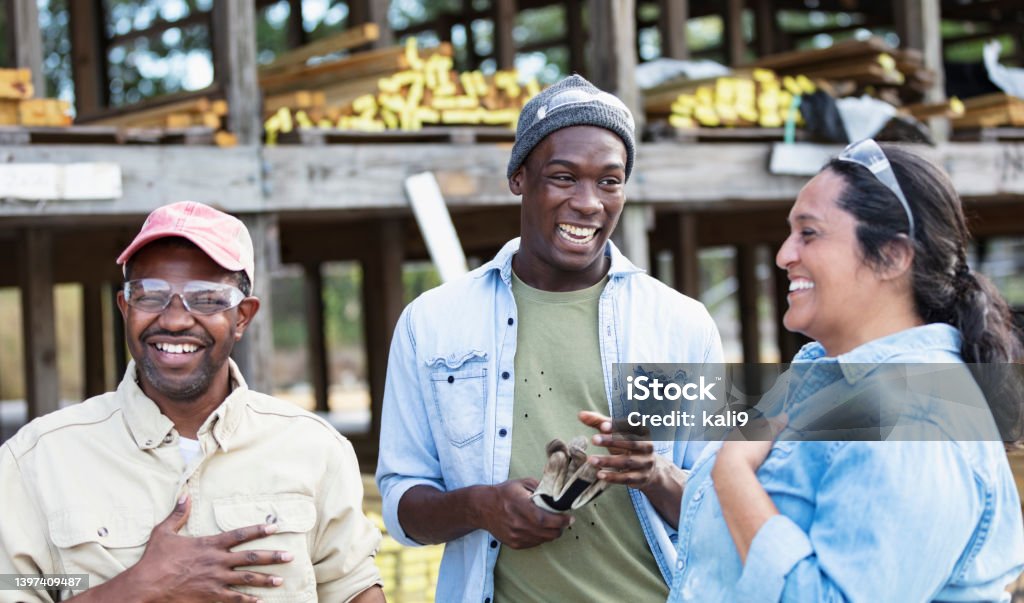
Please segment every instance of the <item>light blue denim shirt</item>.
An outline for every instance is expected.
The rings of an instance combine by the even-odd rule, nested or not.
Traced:
[[[405,309],[397,325],[390,352],[385,391],[377,481],[382,496],[384,520],[389,533],[403,545],[418,545],[404,533],[396,512],[402,495],[414,486],[425,485],[446,491],[479,484],[497,484],[508,479],[512,437],[517,315],[511,288],[511,263],[520,243],[518,239],[509,242],[491,262],[452,282],[424,293]],[[717,329],[704,307],[643,273],[609,243],[606,253],[611,259],[609,278],[599,300],[600,355],[604,366],[605,388],[611,400],[613,362],[722,362],[722,347]],[[490,601],[493,595],[493,571],[500,547],[486,531],[478,530],[446,544],[435,598],[439,601]],[[675,560],[674,532],[639,491],[629,491],[647,541],[667,583]],[[688,466],[702,446],[666,441],[655,448],[681,466]]]
[[[1024,535],[1020,502],[1001,441],[991,441],[996,426],[988,414],[986,441],[852,441],[777,442],[756,475],[780,512],[762,526],[754,538],[745,563],[741,563],[710,477],[720,444],[709,444],[693,468],[682,502],[676,568],[669,601],[1010,601],[1004,587],[1024,569]],[[783,408],[791,416],[813,392],[841,379],[851,382],[868,377],[879,363],[960,363],[960,335],[951,325],[931,324],[895,333],[832,359],[817,342],[806,345],[796,356],[793,367],[804,372],[801,382],[811,388],[790,389]]]

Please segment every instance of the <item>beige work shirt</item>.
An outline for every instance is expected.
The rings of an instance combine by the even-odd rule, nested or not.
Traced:
[[[277,523],[279,532],[237,547],[289,551],[295,556],[290,563],[256,568],[284,578],[283,586],[272,588],[241,588],[267,602],[346,601],[381,580],[373,560],[382,536],[362,512],[362,486],[355,455],[350,443],[325,421],[289,403],[249,390],[233,362],[230,367],[235,388],[197,432],[203,451],[187,468],[179,451],[179,436],[172,423],[139,388],[133,361],[117,390],[33,420],[0,448],[0,574],[84,573],[90,576],[90,587],[108,581],[140,560],[153,527],[168,516],[183,492],[191,494],[191,513],[180,535],[205,536],[265,522]],[[0,590],[0,602],[52,600],[43,592]]]

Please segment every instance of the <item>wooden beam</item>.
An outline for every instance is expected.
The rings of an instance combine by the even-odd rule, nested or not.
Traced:
[[[314,392],[315,410],[323,412],[329,411],[329,364],[325,333],[323,293],[323,281],[320,262],[308,262],[303,264],[304,292],[306,311],[306,319],[308,362]]]
[[[126,331],[123,317],[116,303],[110,305],[111,327],[113,335],[113,349],[114,373],[115,383],[120,382],[126,371],[129,357],[126,345]],[[110,290],[110,295],[115,296],[121,288],[122,283],[116,282],[111,284]]]
[[[363,300],[364,334],[367,356],[367,367],[371,399],[371,429],[366,438],[352,439],[360,459],[376,459],[380,432],[380,424],[388,353],[394,329],[403,307],[402,267],[404,257],[401,222],[391,219],[379,220],[374,229],[378,236],[376,245],[368,249],[362,260],[363,274]]]
[[[85,117],[100,113],[109,103],[109,94],[106,53],[106,36],[103,24],[103,0],[81,0],[68,3],[70,38],[72,51],[71,58],[72,77],[75,91],[76,121],[82,121]]]
[[[746,44],[743,33],[743,10],[745,4],[744,0],[725,0],[722,14],[723,28],[723,40],[726,52],[726,61],[731,66],[739,66],[746,63]]]
[[[765,56],[778,52],[781,39],[776,13],[777,11],[774,0],[759,0],[755,3],[755,32],[758,55]]]
[[[40,30],[37,0],[13,0],[13,18],[9,29],[15,39],[15,67],[32,69],[32,80],[36,96],[41,97],[46,97],[45,78],[43,68],[43,54],[42,35]]]
[[[653,208],[635,203],[627,203],[620,217],[619,223],[612,236],[616,244],[625,256],[635,265],[644,270],[651,270],[648,233],[651,229],[654,218]]]
[[[29,418],[35,418],[59,409],[60,396],[55,326],[53,264],[52,246],[53,238],[51,231],[40,228],[29,228],[22,231],[20,262],[20,279],[25,379]]]
[[[643,130],[644,115],[635,79],[637,60],[636,47],[635,0],[592,0],[588,5],[590,24],[591,81],[598,87],[619,97],[633,113],[638,133]]]
[[[757,245],[744,243],[736,246],[736,271],[738,282],[738,297],[743,363],[760,363],[760,328],[758,310],[759,289],[757,275]]]
[[[567,35],[569,39],[569,68],[571,72],[578,73],[585,77],[589,74],[585,49],[587,40],[583,21],[582,0],[566,0],[565,4],[567,27]]]
[[[935,74],[931,87],[925,92],[924,101],[930,103],[939,103],[945,100],[945,83],[941,27],[941,0],[896,0],[893,4],[894,17],[902,48],[922,50],[924,57],[924,67]],[[948,140],[950,127],[948,119],[943,116],[937,116],[927,120],[934,139],[939,142]]]
[[[216,80],[223,84],[230,111],[228,119],[230,129],[237,137],[240,145],[258,145],[262,137],[262,119],[256,55],[256,13],[254,0],[222,0],[214,4],[213,44]]]
[[[515,64],[515,57],[516,51],[513,33],[517,11],[516,0],[493,0],[494,57],[496,62],[497,69],[502,70],[512,69]]]
[[[682,293],[694,299],[700,299],[699,257],[698,228],[698,219],[696,214],[691,212],[681,212],[677,217],[678,232],[673,251],[673,263],[675,288]]]
[[[302,0],[288,0],[290,12],[286,26],[287,42],[288,48],[293,49],[305,45],[308,37],[304,27],[302,8]]]
[[[235,346],[232,355],[251,389],[269,394],[273,394],[273,349],[271,299],[271,279],[280,261],[277,216],[272,213],[239,215],[239,217],[246,225],[253,241],[256,271],[253,295],[259,297],[261,302],[260,309],[241,340]]]
[[[660,10],[659,28],[661,39],[661,57],[675,59],[686,60],[690,58],[688,44],[687,27],[689,8],[689,0],[659,0]]]
[[[85,397],[92,397],[103,393],[107,391],[105,359],[104,332],[105,317],[104,298],[108,296],[108,288],[101,283],[88,282],[82,284],[82,304],[84,349],[83,360]]]
[[[354,25],[373,23],[378,27],[379,35],[377,39],[365,47],[367,48],[384,48],[394,44],[396,37],[388,19],[388,10],[391,3],[377,0],[353,0],[348,2],[350,13],[349,22]]]

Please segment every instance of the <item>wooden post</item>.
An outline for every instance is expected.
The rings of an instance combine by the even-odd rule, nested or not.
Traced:
[[[20,281],[26,393],[30,420],[58,409],[60,397],[54,310],[52,236],[48,231],[28,227],[22,234],[20,260]]]
[[[260,310],[240,341],[236,344],[232,355],[251,389],[269,394],[273,393],[273,351],[271,297],[271,279],[280,259],[277,215],[268,213],[239,216],[248,229],[253,242],[256,268],[253,295],[259,297],[261,302]]]
[[[379,444],[381,416],[388,355],[393,332],[403,308],[403,293],[402,270],[404,255],[404,243],[402,223],[399,219],[382,219],[375,226],[377,244],[367,251],[361,261],[363,269],[363,302],[364,334],[367,357],[367,368],[371,400],[371,429],[366,438],[350,438],[355,446],[362,465],[368,467],[375,464]]]
[[[661,40],[661,57],[675,59],[686,60],[690,58],[687,35],[687,24],[689,12],[689,0],[660,0],[660,16],[659,25]]]
[[[366,23],[375,23],[379,29],[379,36],[377,40],[367,45],[367,48],[383,48],[395,44],[395,37],[388,18],[388,10],[390,2],[378,0],[353,0],[348,3],[350,12],[349,22],[354,25],[358,25]]]
[[[673,264],[675,288],[684,294],[694,299],[700,299],[699,259],[698,231],[697,226],[698,219],[695,213],[683,212],[678,215],[678,236],[673,253]]]
[[[741,336],[743,359],[744,363],[760,363],[760,335],[758,309],[759,290],[757,276],[757,246],[753,244],[741,244],[736,247],[736,273],[738,281],[739,310],[741,329]]]
[[[635,0],[591,0],[588,6],[590,19],[589,49],[591,56],[591,81],[596,86],[619,97],[633,113],[638,135],[643,129],[643,111],[635,80],[635,73],[637,61],[636,44]]]
[[[102,0],[81,0],[68,3],[70,37],[72,50],[71,61],[72,76],[74,85],[76,113],[79,118],[97,114],[109,103],[109,91],[106,67],[106,36],[103,23],[103,7]]]
[[[755,4],[755,27],[758,56],[763,57],[778,52],[778,27],[776,17],[776,0],[757,0]]]
[[[104,298],[108,289],[101,284],[93,283],[83,283],[82,288],[82,301],[84,356],[84,375],[85,397],[91,397],[107,392],[104,337]]]
[[[945,101],[945,83],[941,28],[941,13],[940,0],[896,0],[893,5],[897,32],[900,38],[901,47],[922,50],[924,57],[924,66],[935,73],[934,83],[925,93],[925,101],[935,103]],[[929,118],[928,125],[936,142],[948,141],[950,127],[948,119],[944,117]]]
[[[581,4],[581,0],[566,0],[565,5],[567,24],[567,32],[569,43],[569,66],[570,72],[575,72],[585,76],[589,73],[585,54],[586,35],[583,23],[583,16]]]
[[[310,371],[310,377],[313,385],[315,400],[315,410],[323,412],[329,411],[329,383],[328,356],[325,333],[323,293],[323,280],[319,261],[303,264],[304,274],[304,291],[306,311],[307,340]]]
[[[651,270],[650,258],[649,239],[648,233],[651,229],[653,218],[653,207],[632,203],[627,203],[622,213],[618,226],[612,236],[622,252],[633,264],[642,269]]]
[[[46,97],[45,80],[43,70],[43,54],[42,37],[39,24],[39,18],[37,0],[13,0],[13,19],[9,25],[10,31],[15,36],[15,65],[22,68],[28,68],[32,70],[32,79],[36,97]]]
[[[746,45],[743,34],[743,24],[742,19],[745,0],[727,0],[724,4],[723,21],[723,39],[725,51],[726,63],[731,66],[739,66],[746,62]]]
[[[494,42],[494,53],[497,69],[501,70],[512,69],[515,63],[515,42],[512,34],[517,13],[516,0],[493,0]]]
[[[256,17],[255,0],[222,0],[214,3],[213,28],[213,45],[215,64],[215,77],[225,90],[230,112],[228,118],[230,128],[242,145],[258,145],[262,137],[261,93],[258,82],[256,52]]]
[[[307,34],[304,28],[302,9],[302,0],[288,0],[290,11],[289,17],[286,25],[287,29],[287,45],[290,50],[303,45],[307,42]]]

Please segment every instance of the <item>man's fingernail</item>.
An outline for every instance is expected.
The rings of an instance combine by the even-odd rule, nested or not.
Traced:
[[[178,505],[184,505],[188,499],[188,495],[189,494],[185,493],[178,499],[177,504]]]
[[[278,526],[275,524],[269,524],[264,527],[264,530],[265,534],[272,534],[278,531]]]
[[[612,427],[612,426],[611,422],[603,422],[601,425],[601,429],[604,431],[611,431]]]
[[[294,559],[294,555],[292,553],[288,552],[284,552],[281,556],[282,561],[289,562],[293,560]]]
[[[271,578],[271,583],[275,586],[279,586],[283,584],[283,578],[275,576]]]
[[[569,522],[569,526],[572,526],[575,522],[575,518],[574,516],[570,516]]]

